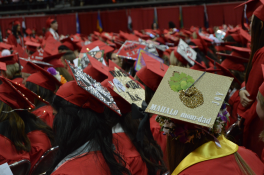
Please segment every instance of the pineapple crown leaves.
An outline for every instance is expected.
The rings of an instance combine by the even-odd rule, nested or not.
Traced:
[[[185,90],[193,84],[195,80],[190,76],[184,73],[180,73],[175,71],[173,74],[172,78],[171,76],[170,79],[169,84],[171,89],[175,92],[178,92],[182,90]]]

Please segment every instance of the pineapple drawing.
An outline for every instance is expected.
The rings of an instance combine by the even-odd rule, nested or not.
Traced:
[[[169,84],[170,88],[175,92],[179,93],[179,97],[183,104],[188,107],[191,108],[195,108],[202,105],[203,103],[204,102],[202,93],[194,86],[190,87],[195,81],[191,76],[184,73],[180,73],[175,71],[174,73],[173,71],[173,75],[174,76],[170,77]],[[185,92],[188,88],[188,90],[185,94]]]

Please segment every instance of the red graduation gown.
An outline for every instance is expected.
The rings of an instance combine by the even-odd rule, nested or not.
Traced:
[[[25,86],[21,83],[23,82],[23,78],[19,77],[12,79],[11,81],[20,85]]]
[[[91,152],[90,152],[86,155],[85,156],[76,158],[76,157],[71,159],[67,161],[58,168],[51,174],[53,175],[85,175],[89,174],[94,175],[111,175],[110,170],[106,162],[105,161],[103,156],[101,152],[99,151],[93,151]]]
[[[146,175],[148,174],[148,170],[146,164],[142,159],[140,153],[138,152],[128,136],[123,132],[119,133],[113,133],[113,142],[118,150],[118,151],[123,157],[123,158],[129,167],[129,169],[133,175]]]
[[[22,151],[21,153],[17,153],[17,152],[12,142],[6,137],[2,135],[0,135],[0,165],[7,162],[9,164],[11,164],[19,161],[24,159],[29,160],[30,160],[30,157],[28,152]]]
[[[150,128],[155,141],[158,143],[161,148],[161,149],[163,153],[163,160],[164,160],[167,167],[168,167],[167,154],[166,148],[167,142],[167,136],[162,134],[164,133],[159,130],[161,130],[161,126],[159,124],[155,119],[156,119],[157,115],[153,115],[150,119]]]
[[[261,153],[264,146],[264,143],[259,140],[258,137],[260,133],[263,128],[263,122],[261,122],[256,112],[256,106],[257,102],[256,97],[260,86],[264,80],[262,71],[261,64],[264,64],[264,47],[263,47],[257,51],[256,52],[252,60],[252,66],[246,86],[246,88],[250,95],[250,99],[253,100],[253,104],[247,108],[244,108],[241,104],[241,102],[238,106],[238,114],[245,119],[245,123],[243,140],[244,144],[245,147],[252,150],[252,151],[257,153],[259,157],[261,157]]]
[[[27,135],[31,143],[31,150],[29,154],[30,154],[31,170],[35,165],[43,154],[49,149],[51,148],[51,144],[49,139],[46,134],[41,131],[37,130],[36,130],[28,133]]]
[[[34,114],[45,122],[52,128],[53,124],[54,117],[53,113],[53,109],[52,109],[51,105],[47,105],[43,106],[31,112]]]
[[[18,45],[16,37],[12,34],[11,33],[8,37],[8,42],[7,43],[11,45],[13,45],[17,47],[17,43]],[[22,38],[19,36],[18,36],[20,40],[20,44],[21,46],[25,43],[21,43],[25,41],[22,40],[24,39]]]
[[[228,128],[237,121],[237,110],[238,106],[240,103],[239,90],[237,90],[231,97],[228,102],[228,104],[231,106],[227,106],[227,109],[230,114],[230,118],[229,116],[230,122],[228,122],[226,128]]]
[[[235,159],[235,158],[234,154],[232,154],[227,156],[215,159],[200,162],[191,166],[179,173],[179,175],[205,175],[209,174],[220,175],[226,174],[224,175],[240,175],[244,173],[240,170],[240,169]],[[264,173],[264,168],[263,164],[257,156],[256,154],[251,151],[246,149],[243,147],[239,147],[238,152],[244,160],[255,173],[257,175],[263,175]]]

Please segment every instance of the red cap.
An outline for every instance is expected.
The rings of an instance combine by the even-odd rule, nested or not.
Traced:
[[[53,36],[50,36],[46,41],[46,46],[45,44],[44,52],[45,52],[50,55],[53,55],[58,54],[58,48],[61,44],[61,43],[53,38]]]
[[[8,44],[1,42],[0,43],[0,50],[6,49],[11,50],[12,48],[12,46]]]
[[[43,49],[40,49],[38,50],[30,56],[30,59],[33,60],[42,60],[44,56],[45,57],[49,55],[45,52],[44,51]]]
[[[72,41],[72,39],[68,37],[66,38],[65,38],[61,40],[62,44],[63,45],[67,47],[71,50],[74,51],[74,50],[78,50],[79,48],[79,46],[77,46],[76,42]]]
[[[147,86],[155,92],[158,87],[168,68],[168,66],[150,57],[147,57],[147,56],[143,58],[145,62],[146,66],[145,66],[139,70],[136,74],[139,79]]]
[[[66,53],[61,53],[57,54],[44,57],[42,61],[45,62],[46,62],[53,65],[54,68],[63,67],[65,67],[62,62],[61,59],[61,57]]]
[[[98,46],[100,50],[104,50],[104,52],[105,54],[109,52],[111,52],[115,49],[113,47],[109,46],[103,42],[99,40],[98,40],[96,41],[95,41],[89,44],[82,47],[81,52],[82,53],[86,53],[88,52],[97,46]]]
[[[120,110],[119,110],[109,92],[98,83],[90,77],[77,68],[75,68],[72,64],[68,64],[68,66],[74,76],[75,81],[71,81],[64,84],[59,88],[56,94],[56,95],[61,97],[67,101],[73,104],[83,108],[89,108],[94,111],[99,113],[103,113],[104,109],[104,105],[108,107],[118,114],[121,115]]]
[[[183,64],[186,65],[188,64],[188,61],[180,55],[177,51],[177,48],[179,47],[175,47],[174,51],[174,55],[177,59],[179,61]]]
[[[226,48],[231,49],[233,50],[232,55],[244,58],[249,58],[250,56],[251,49],[249,48],[240,47],[232,46],[227,45],[226,47],[225,45]]]
[[[252,14],[253,14],[259,18],[260,20],[264,21],[264,12],[263,14],[264,8],[264,0],[250,0],[248,1],[243,3],[236,7],[237,8],[245,5],[246,4],[247,4],[247,8],[246,10],[247,16],[248,18],[252,16]]]
[[[6,63],[2,62],[0,62],[0,70],[6,71],[7,70],[6,67]]]
[[[32,33],[31,29],[27,28],[25,32],[28,34],[26,35],[31,35]]]
[[[18,62],[18,58],[16,54],[12,54],[7,56],[1,57],[0,58],[0,62],[5,62],[6,64],[7,65],[14,64]]]
[[[29,41],[26,41],[25,45],[27,45],[27,49],[33,52],[36,52],[37,50],[41,45],[38,43],[33,42]]]
[[[134,41],[126,41],[122,46],[117,53],[118,56],[124,58],[129,59],[136,60],[138,56],[138,51],[139,49],[143,49],[144,50],[147,46]]]
[[[27,62],[27,65],[24,67],[27,67],[28,66],[32,68],[26,68],[27,71],[28,70],[32,69],[31,70],[33,73],[27,78],[26,82],[31,82],[42,87],[52,91],[54,92],[57,88],[57,87],[61,85],[61,83],[51,74],[42,68],[31,62]],[[29,71],[28,73],[30,73]]]
[[[229,70],[218,63],[209,57],[207,56],[205,57],[213,64],[215,64],[216,68],[221,70],[222,71],[217,71],[219,75],[230,76],[228,77],[233,77],[236,82],[240,84],[242,83],[229,71]]]
[[[9,81],[15,88],[23,94],[24,94],[26,98],[28,98],[29,101],[33,104],[35,103],[35,99],[36,99],[46,104],[50,104],[49,103],[36,94],[32,91],[31,91],[25,87],[16,83],[15,83],[11,81]]]
[[[56,20],[54,19],[49,17],[46,22],[46,27],[49,28],[50,28],[52,22]]]
[[[15,20],[13,24],[14,26],[18,25],[22,25],[21,24],[19,20]]]
[[[108,67],[104,65],[99,61],[88,54],[87,55],[88,59],[89,59],[91,64],[89,65],[84,69],[83,68],[83,72],[89,75],[98,82],[102,82],[103,80],[107,79],[108,75],[108,71],[109,71]]]
[[[34,104],[33,104],[28,100],[24,94],[23,94],[17,89],[5,78],[0,76],[1,83],[0,88],[0,100],[11,107],[13,109],[33,109],[35,108]]]
[[[261,96],[264,96],[264,81],[259,88],[259,92],[263,95]],[[264,64],[261,64],[263,75],[264,77]]]
[[[242,72],[246,71],[245,70],[245,66],[243,64],[239,63],[236,62],[228,58],[227,58],[221,63],[221,67],[222,66],[228,69],[235,70]]]

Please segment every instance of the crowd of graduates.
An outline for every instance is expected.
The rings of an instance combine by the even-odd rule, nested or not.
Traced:
[[[207,29],[193,26],[189,29],[177,29],[170,21],[170,28],[166,30],[157,29],[158,24],[153,24],[153,29],[145,29],[140,31],[112,33],[95,31],[89,36],[79,34],[60,36],[57,32],[59,25],[55,19],[48,18],[46,24],[48,29],[44,36],[36,35],[33,29],[26,29],[27,36],[22,36],[20,23],[15,21],[4,42],[0,43],[0,160],[0,165],[5,163],[11,165],[22,160],[30,160],[31,167],[28,173],[32,174],[45,153],[53,147],[59,146],[55,156],[47,164],[46,174],[59,175],[88,174],[108,175],[131,174],[136,175],[175,174],[258,174],[264,174],[264,133],[263,129],[264,113],[264,4],[257,0],[251,0],[237,7],[242,8],[247,4],[247,14],[251,24],[244,23],[233,27],[225,25]],[[169,82],[172,91],[182,90],[188,99],[194,92],[189,94],[186,92],[195,90],[194,85],[205,74],[228,77],[227,81],[233,81],[225,94],[218,93],[218,95],[225,95],[224,102],[213,102],[219,105],[217,117],[210,114],[214,120],[210,127],[167,115],[161,115],[166,109],[156,109],[157,113],[145,109],[156,96],[165,96],[170,93],[163,89],[164,78],[168,69],[182,70],[204,72],[196,81],[189,76],[185,80],[191,84]],[[196,56],[182,54],[179,42],[185,42]],[[216,86],[213,82],[206,84],[207,90],[201,93],[207,93]],[[175,71],[172,81],[178,81]],[[167,101],[173,104],[176,108],[179,104],[172,101]],[[179,74],[182,80],[186,74]],[[194,111],[201,107],[196,106]],[[172,114],[177,116],[178,111]]]

